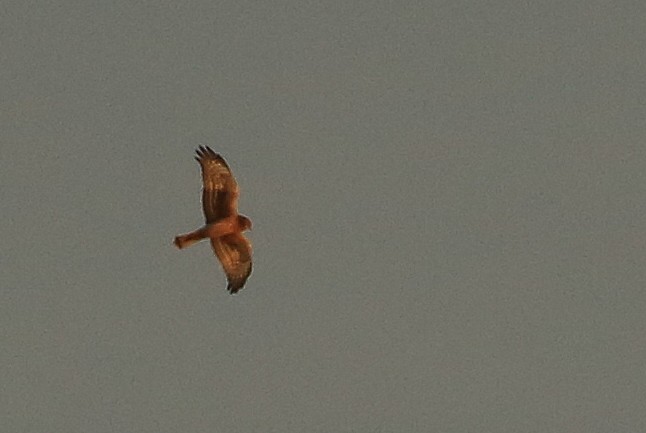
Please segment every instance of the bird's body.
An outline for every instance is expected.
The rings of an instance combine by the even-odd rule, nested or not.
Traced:
[[[181,250],[205,238],[209,238],[214,252],[221,263],[228,280],[227,288],[231,293],[235,293],[243,287],[252,270],[252,250],[250,241],[243,235],[243,231],[251,229],[252,224],[248,217],[238,214],[237,205],[239,190],[237,183],[224,159],[208,147],[199,146],[196,159],[201,165],[203,182],[202,203],[206,222],[204,226],[192,232],[175,237],[174,243]]]

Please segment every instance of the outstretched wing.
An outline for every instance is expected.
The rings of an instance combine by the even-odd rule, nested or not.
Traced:
[[[235,293],[243,287],[252,270],[252,251],[250,241],[241,233],[237,232],[210,240],[215,254],[221,263],[228,280],[227,290],[231,293]]]
[[[209,147],[200,146],[196,151],[197,155],[195,159],[200,163],[203,181],[202,202],[206,223],[211,223],[226,217],[237,214],[237,200],[239,192],[237,183],[224,159]]]

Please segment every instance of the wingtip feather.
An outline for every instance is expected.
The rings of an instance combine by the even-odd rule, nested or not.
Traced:
[[[219,154],[214,151],[208,146],[199,145],[195,152],[197,156],[195,157],[198,162],[201,162],[206,159],[211,159],[218,160],[226,166],[226,163],[220,154]]]

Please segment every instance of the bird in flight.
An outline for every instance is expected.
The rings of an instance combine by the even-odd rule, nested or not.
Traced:
[[[239,193],[239,189],[236,181],[224,159],[209,147],[200,146],[196,151],[196,159],[201,167],[203,185],[202,194],[202,204],[206,222],[204,226],[192,232],[174,237],[174,243],[180,250],[208,237],[214,252],[220,262],[228,280],[227,289],[231,294],[237,293],[244,285],[252,270],[252,250],[250,241],[242,234],[253,227],[250,219],[238,213],[237,205]]]

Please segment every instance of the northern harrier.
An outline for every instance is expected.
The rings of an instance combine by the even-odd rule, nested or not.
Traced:
[[[250,219],[242,215],[238,214],[237,205],[239,190],[237,183],[228,166],[221,156],[208,147],[199,146],[195,158],[201,166],[203,183],[202,198],[203,211],[205,216],[206,224],[193,232],[175,237],[174,244],[181,250],[205,238],[209,238],[214,252],[221,263],[228,280],[227,290],[233,294],[238,292],[244,285],[252,270],[252,251],[250,241],[243,235],[243,231],[251,229],[252,225]]]

